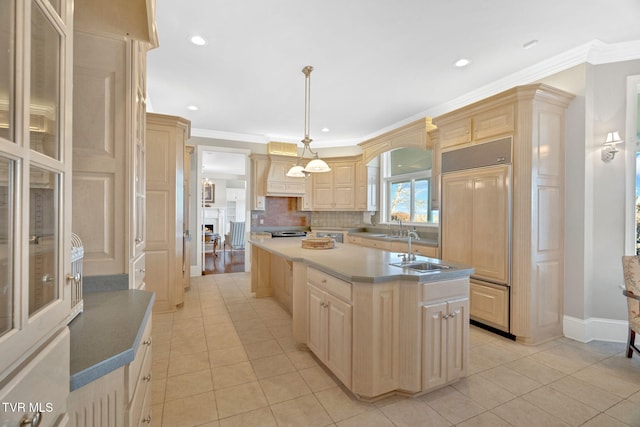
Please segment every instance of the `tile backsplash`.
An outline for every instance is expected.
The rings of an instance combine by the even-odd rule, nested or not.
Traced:
[[[298,199],[293,197],[265,197],[265,211],[252,211],[251,220],[251,228],[275,226],[307,227],[311,225],[310,219],[311,213],[307,212],[299,211],[297,207],[297,203]]]

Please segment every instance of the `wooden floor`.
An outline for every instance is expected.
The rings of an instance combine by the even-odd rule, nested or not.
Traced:
[[[244,272],[245,254],[244,250],[227,250],[225,251],[216,251],[216,256],[207,254],[205,257],[205,263],[203,275],[240,272]]]

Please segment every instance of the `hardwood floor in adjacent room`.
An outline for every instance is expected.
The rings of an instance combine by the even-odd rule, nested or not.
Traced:
[[[203,275],[227,273],[244,272],[245,270],[245,250],[227,250],[225,251],[216,251],[216,257],[212,254],[207,254],[205,257]]]

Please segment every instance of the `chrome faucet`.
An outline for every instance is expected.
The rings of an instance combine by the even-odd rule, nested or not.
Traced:
[[[408,240],[407,239],[408,247],[408,251],[407,255],[408,261],[414,261],[415,259],[415,254],[412,253],[412,237],[416,240],[420,240],[419,236],[415,230],[411,230],[407,232]]]

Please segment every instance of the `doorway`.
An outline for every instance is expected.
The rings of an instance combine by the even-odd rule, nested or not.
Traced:
[[[194,257],[197,261],[196,266],[192,266],[192,275],[240,272],[248,270],[249,257],[245,257],[245,247],[250,224],[246,221],[248,214],[247,208],[248,192],[249,150],[235,149],[220,147],[198,146],[196,167],[197,177],[192,193],[196,194],[194,210],[196,217],[193,222],[198,225],[192,232],[199,244],[193,245],[195,252]]]

